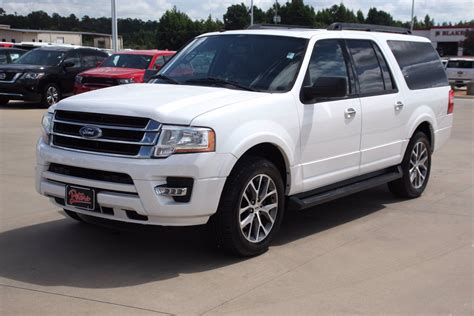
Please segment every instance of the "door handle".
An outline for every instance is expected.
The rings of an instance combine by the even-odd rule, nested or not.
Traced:
[[[395,107],[395,111],[400,111],[404,106],[403,102],[399,101],[398,100],[395,104],[394,109]]]
[[[346,119],[350,119],[354,117],[356,114],[356,110],[353,108],[349,108],[345,110],[344,115]]]

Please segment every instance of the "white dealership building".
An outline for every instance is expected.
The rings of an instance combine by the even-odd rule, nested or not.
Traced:
[[[413,33],[415,35],[422,36],[430,39],[437,50],[441,56],[462,56],[469,55],[467,51],[463,47],[463,42],[466,37],[466,31],[470,30],[474,30],[474,25],[464,27],[440,26],[436,26],[429,29],[424,29],[414,30]],[[469,54],[473,54],[472,52]]]

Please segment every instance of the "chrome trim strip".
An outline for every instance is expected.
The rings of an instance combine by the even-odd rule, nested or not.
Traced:
[[[8,81],[0,80],[0,83],[12,83],[16,82],[16,80],[23,74],[21,73],[16,73],[12,79],[13,80]]]
[[[137,142],[127,141],[115,140],[104,138],[89,138],[73,135],[54,132],[51,132],[51,136],[52,135],[71,138],[90,141],[95,141],[107,143],[128,144],[132,145],[145,146],[153,146],[155,142]]]
[[[4,93],[0,92],[0,95],[7,96],[12,96],[21,97],[25,96],[23,94],[13,93]]]
[[[161,129],[161,125],[160,123],[153,120],[150,120],[150,121],[145,128],[138,128],[124,127],[113,125],[105,125],[90,123],[69,121],[59,120],[54,117],[53,122],[54,123],[58,123],[74,125],[81,126],[93,126],[105,129],[120,130],[134,131],[149,132],[157,132]]]

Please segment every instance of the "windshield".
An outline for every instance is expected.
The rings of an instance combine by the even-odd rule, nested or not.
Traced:
[[[447,68],[456,68],[469,69],[474,68],[474,61],[466,60],[450,60],[452,61],[448,61]]]
[[[13,63],[18,64],[23,64],[38,65],[49,66],[58,65],[61,61],[64,55],[64,52],[56,51],[40,50],[36,49],[28,52],[13,62]]]
[[[143,69],[147,69],[153,57],[154,56],[146,55],[124,54],[114,54],[106,59],[102,64],[101,67],[113,67],[128,68]]]
[[[284,92],[290,90],[293,85],[306,49],[307,43],[306,39],[290,37],[259,35],[219,35],[198,38],[186,47],[163,68],[155,82],[172,82],[182,84],[193,84],[214,86],[232,83],[229,87],[268,92]]]

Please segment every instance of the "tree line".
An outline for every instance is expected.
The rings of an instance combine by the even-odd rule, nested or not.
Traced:
[[[243,3],[229,6],[221,21],[210,16],[206,19],[193,20],[185,13],[175,8],[166,11],[158,20],[151,20],[145,21],[134,18],[118,19],[119,34],[123,37],[124,47],[139,49],[157,48],[164,49],[177,49],[194,37],[205,32],[246,28],[250,23],[250,8]],[[254,5],[254,23],[273,23],[275,15],[279,17],[279,23],[284,24],[317,27],[324,28],[335,22],[361,23],[405,27],[410,27],[410,21],[395,20],[390,13],[371,7],[365,15],[360,9],[355,12],[341,3],[333,6],[316,11],[311,5],[305,4],[303,0],[290,0],[283,4],[277,4],[265,11]],[[62,16],[56,13],[50,15],[43,11],[34,11],[26,15],[8,13],[0,7],[0,24],[7,24],[14,28],[72,31],[111,33],[111,19],[106,17],[93,18],[86,15],[80,18],[72,14],[68,16]],[[436,22],[427,14],[423,19],[414,18],[414,27],[417,29],[433,27]],[[437,25],[446,26],[474,26],[474,20],[454,23],[445,22]]]

